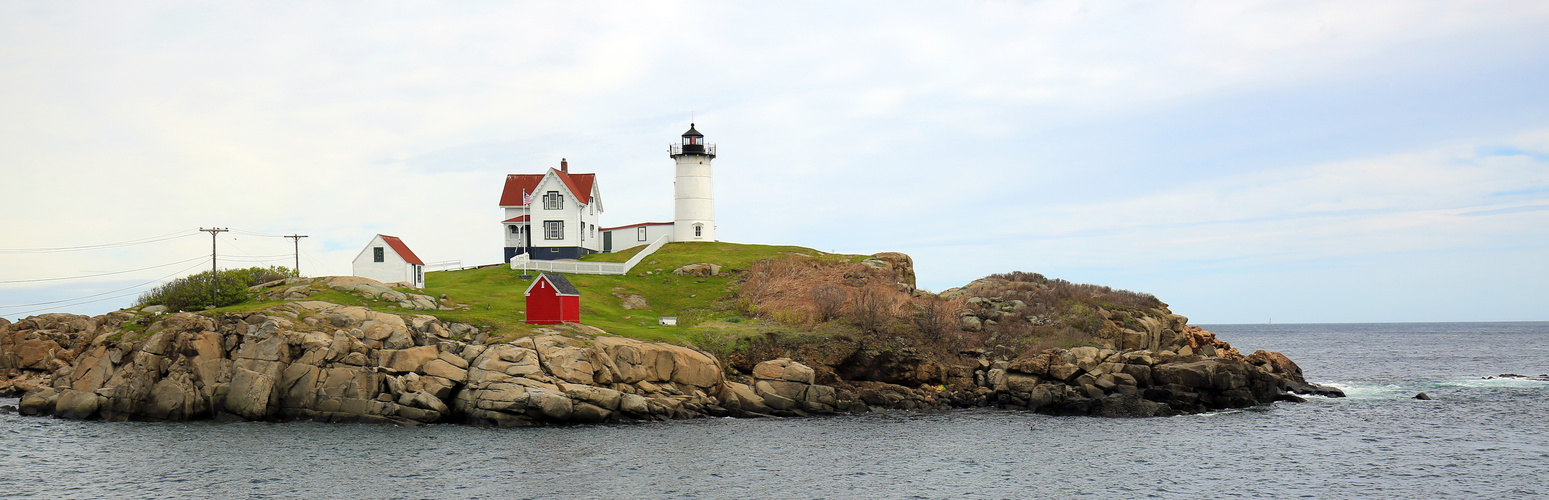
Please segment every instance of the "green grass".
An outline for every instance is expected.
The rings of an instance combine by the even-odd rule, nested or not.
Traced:
[[[821,259],[837,261],[856,261],[865,256],[835,255],[797,246],[747,245],[717,242],[668,244],[646,258],[627,275],[617,276],[566,274],[581,293],[581,323],[615,334],[643,340],[698,344],[707,340],[707,335],[741,337],[772,326],[739,317],[728,298],[735,293],[737,274],[758,261],[798,253]],[[525,290],[532,281],[520,279],[521,271],[503,267],[427,273],[424,293],[434,296],[447,295],[450,300],[466,305],[466,310],[424,312],[444,320],[497,327],[496,337],[502,339],[528,335],[534,327],[525,323]],[[672,275],[671,271],[684,265],[701,262],[719,264],[724,276],[700,277]],[[641,247],[618,253],[586,255],[584,262],[622,262],[633,256]],[[639,294],[650,304],[646,309],[624,309],[622,295]],[[679,327],[658,326],[658,316],[678,316]]]
[[[751,245],[711,242],[667,244],[636,266],[628,275],[614,276],[573,274],[565,275],[581,291],[581,324],[599,328],[611,334],[645,340],[694,345],[720,352],[744,345],[752,338],[773,335],[794,338],[811,333],[802,328],[741,316],[732,301],[742,273],[758,261],[799,254],[827,262],[858,262],[866,256],[833,254],[796,246]],[[398,308],[395,303],[363,297],[355,293],[324,288],[307,299],[398,314],[428,314],[448,322],[467,323],[492,332],[494,340],[503,341],[530,335],[538,326],[525,324],[525,291],[532,281],[521,277],[521,271],[502,266],[492,268],[427,272],[425,290],[397,289],[403,292],[439,297],[444,294],[457,307],[453,310],[417,311]],[[670,271],[687,264],[704,262],[721,265],[721,275],[708,277],[678,276]],[[202,312],[208,314],[257,312],[280,304],[286,301],[252,301]],[[581,260],[592,262],[623,262],[634,256],[644,245],[617,253],[588,255]],[[623,297],[632,294],[644,296],[650,306],[644,309],[623,309]],[[675,316],[680,319],[677,327],[658,326],[659,316]]]

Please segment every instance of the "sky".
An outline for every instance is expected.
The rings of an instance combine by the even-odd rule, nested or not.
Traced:
[[[1178,2],[225,2],[0,2],[0,317],[14,319],[43,312],[98,314],[124,307],[157,282],[208,268],[214,226],[220,266],[293,265],[296,233],[304,275],[348,275],[350,263],[376,233],[399,236],[427,263],[496,264],[502,257],[500,190],[506,173],[541,173],[567,158],[572,172],[598,173],[605,226],[672,220],[672,162],[666,150],[693,122],[719,150],[713,166],[717,231],[722,242],[795,245],[843,253],[905,252],[914,258],[920,286],[937,292],[994,273],[1018,271],[1154,294],[1196,323],[1549,320],[1549,3],[1538,1],[1229,1]]]

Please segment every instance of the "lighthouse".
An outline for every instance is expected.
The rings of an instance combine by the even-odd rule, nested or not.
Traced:
[[[690,129],[681,135],[681,142],[670,147],[670,156],[676,161],[675,194],[675,215],[673,227],[673,242],[716,241],[713,207],[711,162],[716,155],[715,145],[705,143],[703,134],[697,131],[692,123]]]

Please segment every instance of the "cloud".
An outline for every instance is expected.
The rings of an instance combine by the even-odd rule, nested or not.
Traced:
[[[1263,267],[1424,248],[1439,252],[1538,245],[1542,193],[1548,105],[1539,95],[1549,76],[1540,33],[1549,28],[1549,6],[1539,2],[1361,2],[1118,4],[1058,1],[1030,3],[767,4],[605,3],[417,5],[238,5],[9,3],[0,10],[0,169],[5,185],[0,249],[89,244],[217,225],[270,235],[302,233],[303,268],[339,275],[373,233],[400,235],[425,259],[491,263],[500,256],[496,196],[505,173],[539,172],[568,157],[574,169],[599,173],[610,225],[669,218],[671,178],[664,146],[683,131],[690,112],[720,149],[716,177],[719,235],[733,241],[798,244],[843,251],[910,250],[935,288],[1012,268],[1075,270],[1071,278],[1109,279],[1112,269],[1167,275],[1170,267],[1274,272]],[[0,257],[0,279],[66,276],[144,267],[207,253],[206,243],[192,238],[113,254]],[[232,248],[253,256],[287,254],[289,239],[233,234]]]

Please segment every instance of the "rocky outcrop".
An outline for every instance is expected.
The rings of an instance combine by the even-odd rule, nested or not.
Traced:
[[[1173,415],[1229,408],[1240,408],[1280,401],[1300,401],[1292,392],[1342,398],[1340,390],[1308,383],[1302,378],[1301,369],[1280,353],[1258,351],[1246,357],[1201,328],[1179,327],[1185,334],[1166,350],[1119,350],[1090,347],[1048,349],[1012,360],[992,363],[975,373],[978,386],[975,404],[1023,408],[1058,415],[1091,415],[1129,417]]]
[[[723,416],[795,416],[889,408],[914,409],[980,406],[1019,408],[1059,415],[1158,416],[1299,400],[1295,393],[1340,397],[1339,390],[1306,382],[1300,367],[1280,353],[1258,351],[1246,356],[1153,299],[1055,312],[1035,291],[1075,284],[990,278],[944,293],[964,329],[986,339],[983,344],[932,350],[910,346],[902,337],[840,338],[794,351],[778,344],[734,353],[728,367],[709,354],[691,348],[608,336],[598,329],[565,335],[549,330],[511,342],[486,345],[479,328],[412,313],[400,314],[303,299],[323,290],[344,290],[398,309],[444,308],[443,303],[357,277],[280,280],[254,287],[268,298],[290,301],[260,312],[214,316],[141,308],[94,317],[60,314],[35,316],[0,326],[0,393],[23,394],[20,413],[115,420],[246,419],[415,424],[437,422],[509,426]],[[864,280],[890,273],[899,290],[914,293],[912,262],[904,254],[876,254],[863,263],[845,274],[844,279]],[[1048,331],[1072,331],[1078,323],[1084,336],[1041,345],[1091,344],[1018,353],[997,343],[996,335]],[[705,263],[679,274],[712,275],[720,271]]]
[[[449,310],[453,308],[441,304],[436,298],[428,295],[402,292],[394,289],[393,286],[404,287],[405,283],[386,284],[367,278],[348,276],[335,276],[314,278],[292,278],[264,283],[249,288],[257,300],[303,300],[323,291],[332,290],[349,292],[367,299],[382,301],[403,309],[414,310]]]
[[[135,318],[135,314],[127,312],[115,312],[95,318],[81,315],[54,313],[33,316],[11,323],[0,325],[0,395],[17,395],[48,385],[56,372],[70,365],[103,330],[115,330],[126,321]]]
[[[689,417],[727,413],[715,397],[725,390],[720,364],[710,355],[684,347],[611,337],[583,340],[549,333],[505,344],[477,345],[448,339],[448,334],[467,325],[447,325],[430,316],[402,316],[322,302],[298,301],[257,313],[208,316],[183,312],[161,317],[143,330],[92,329],[100,319],[66,315],[30,318],[3,328],[11,342],[3,353],[12,364],[53,366],[44,385],[27,390],[19,409],[22,413],[75,419],[144,420],[235,419],[398,423],[461,422],[503,426]],[[36,360],[37,352],[53,352],[53,362]]]
[[[906,254],[895,252],[883,252],[871,256],[863,260],[861,264],[876,269],[889,272],[894,276],[896,286],[901,290],[907,293],[914,293],[916,289],[916,277],[913,267],[912,258]]]
[[[823,413],[833,413],[838,405],[835,388],[828,386],[815,384],[815,372],[812,368],[784,357],[763,362],[755,366],[752,375],[754,380],[753,391],[762,400],[762,404],[777,414],[802,414],[802,412]]]

